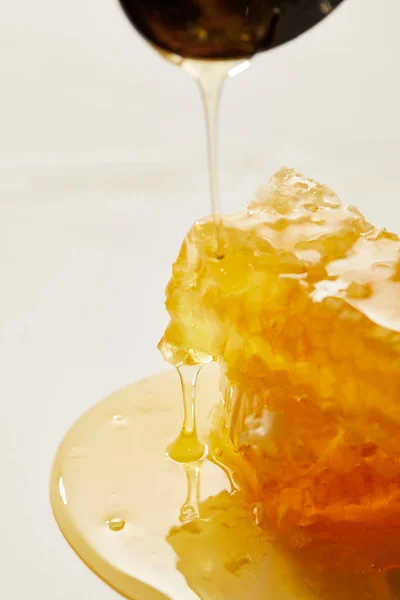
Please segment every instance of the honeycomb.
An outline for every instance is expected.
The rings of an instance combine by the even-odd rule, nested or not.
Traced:
[[[256,193],[246,212],[221,217],[219,228],[211,218],[196,222],[184,241],[168,285],[166,306],[171,319],[159,347],[166,361],[176,365],[218,361],[222,370],[222,403],[215,420],[214,440],[224,449],[225,462],[234,469],[236,479],[254,503],[259,523],[274,528],[294,548],[309,549],[322,541],[329,559],[349,563],[349,552],[332,553],[332,544],[340,543],[351,549],[358,546],[361,569],[367,559],[384,569],[400,564],[398,536],[400,532],[400,304],[400,240],[396,235],[370,224],[354,206],[344,206],[330,189],[292,170],[283,169]]]

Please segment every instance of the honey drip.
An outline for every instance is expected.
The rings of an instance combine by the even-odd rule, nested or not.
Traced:
[[[179,518],[182,523],[188,523],[200,517],[199,499],[200,497],[200,475],[201,463],[189,463],[184,465],[187,481],[187,498],[181,508]]]
[[[168,446],[167,452],[169,457],[177,462],[186,463],[193,463],[202,459],[207,452],[207,446],[199,440],[196,423],[196,407],[195,403],[196,389],[196,385],[201,366],[184,366],[177,368],[179,374],[181,385],[183,405],[183,424],[179,436],[173,443]]]

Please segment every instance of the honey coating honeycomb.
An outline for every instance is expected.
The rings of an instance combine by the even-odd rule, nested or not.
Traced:
[[[222,256],[217,253],[216,226],[211,218],[196,222],[185,239],[167,289],[167,307],[171,321],[159,346],[165,359],[175,365],[217,361],[223,369],[222,407],[216,420],[215,440],[224,448],[225,461],[235,469],[235,477],[256,505],[259,522],[275,528],[293,548],[311,549],[316,542],[322,543],[328,560],[350,563],[351,550],[357,546],[361,569],[365,560],[383,569],[400,565],[400,401],[400,240],[396,235],[370,225],[355,207],[345,207],[330,189],[291,170],[283,169],[272,178],[268,186],[261,187],[245,213],[221,217],[220,240],[224,249]],[[341,544],[350,550],[335,555],[332,544]]]

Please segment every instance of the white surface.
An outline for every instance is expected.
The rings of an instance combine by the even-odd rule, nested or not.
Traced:
[[[135,34],[114,0],[21,0],[13,2],[0,0],[0,368],[0,471],[2,478],[0,501],[0,599],[69,600],[109,600],[116,595],[85,568],[67,546],[52,519],[48,499],[48,479],[53,455],[65,430],[91,404],[128,383],[163,368],[155,347],[167,319],[163,309],[164,288],[183,233],[192,220],[209,210],[200,101],[194,84],[182,73],[161,61]],[[400,135],[399,38],[400,4],[397,0],[347,0],[333,16],[302,39],[257,59],[251,69],[228,84],[224,97],[221,130],[223,204],[225,211],[241,206],[251,195],[254,187],[282,165],[295,166],[335,187],[345,202],[356,204],[375,221],[400,231],[400,206],[398,199]]]

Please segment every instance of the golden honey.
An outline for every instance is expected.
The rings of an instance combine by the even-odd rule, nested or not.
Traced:
[[[167,290],[167,307],[172,319],[159,346],[165,358],[178,369],[135,384],[93,407],[70,429],[58,451],[52,472],[51,497],[53,511],[63,534],[84,562],[112,587],[131,600],[250,600],[394,600],[400,597],[400,501],[400,443],[397,401],[397,378],[399,355],[400,241],[394,234],[372,227],[354,207],[344,207],[332,191],[286,168],[278,173],[249,206],[248,212],[222,217],[217,232],[213,217],[196,223],[184,241]]]
[[[260,189],[246,212],[221,218],[224,254],[216,256],[213,222],[208,219],[196,222],[184,241],[167,290],[167,307],[171,321],[159,346],[166,360],[178,366],[212,360],[220,364],[223,373],[222,404],[214,418],[213,444],[224,449],[224,463],[235,471],[238,484],[257,508],[259,524],[273,529],[286,545],[322,567],[360,572],[372,566],[385,571],[400,565],[400,409],[398,397],[400,356],[400,240],[396,235],[371,225],[354,206],[345,207],[330,189],[285,168]]]

